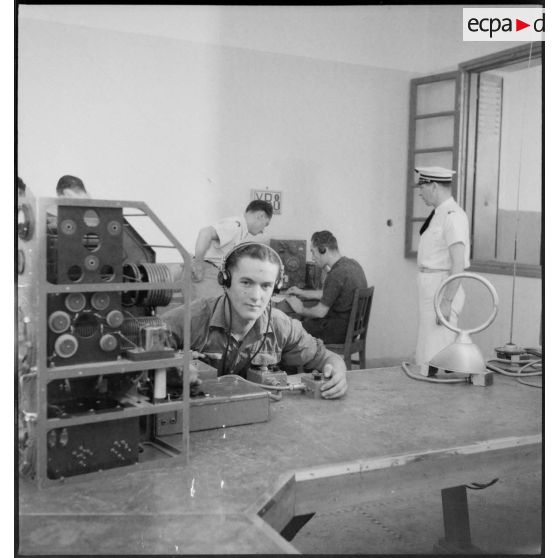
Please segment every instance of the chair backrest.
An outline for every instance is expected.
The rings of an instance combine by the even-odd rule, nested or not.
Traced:
[[[374,290],[373,286],[355,290],[351,312],[345,341],[345,345],[351,344],[358,339],[366,340],[367,331],[368,327]]]

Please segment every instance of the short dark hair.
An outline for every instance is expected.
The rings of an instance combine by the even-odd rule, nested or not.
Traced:
[[[70,189],[76,191],[80,191],[87,194],[87,192],[83,182],[80,178],[70,175],[63,175],[58,181],[56,188],[56,192],[58,196],[62,196],[65,190]]]
[[[26,191],[26,185],[23,180],[19,177],[17,177],[18,192],[18,196],[22,196],[25,195]]]
[[[321,253],[325,252],[326,248],[333,251],[338,251],[338,244],[337,240],[334,236],[330,231],[325,230],[323,231],[318,231],[312,234],[311,242]]]
[[[249,212],[264,211],[268,218],[271,219],[273,214],[273,206],[269,202],[262,200],[252,200],[246,208],[245,212]]]
[[[278,266],[278,275],[282,267],[282,263],[276,252],[268,246],[264,244],[251,242],[237,245],[226,259],[225,268],[229,271],[235,267],[240,259],[247,257],[264,261],[268,261]]]

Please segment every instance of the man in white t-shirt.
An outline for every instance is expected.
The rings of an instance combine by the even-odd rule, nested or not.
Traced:
[[[262,200],[254,200],[247,205],[244,216],[225,218],[212,225],[202,228],[199,232],[195,247],[195,255],[192,267],[192,300],[202,298],[210,298],[222,294],[222,288],[217,281],[217,274],[225,256],[237,245],[244,241],[250,235],[255,236],[262,233],[269,224],[273,214],[273,208],[270,203]]]

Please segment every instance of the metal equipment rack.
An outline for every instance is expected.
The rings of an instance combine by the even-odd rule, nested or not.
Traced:
[[[18,363],[19,415],[24,427],[20,432],[20,445],[24,436],[27,440],[27,475],[35,479],[40,489],[97,475],[110,475],[132,470],[186,463],[188,454],[189,412],[189,353],[188,346],[190,323],[188,303],[184,307],[184,333],[185,345],[182,351],[171,352],[172,356],[163,358],[159,355],[141,360],[130,360],[119,353],[113,360],[54,366],[49,360],[47,343],[48,297],[54,294],[83,293],[120,293],[130,291],[130,282],[78,282],[71,284],[55,284],[47,279],[47,210],[55,206],[83,206],[102,212],[104,208],[135,209],[134,216],[147,216],[171,245],[156,247],[174,249],[182,260],[182,272],[179,280],[141,283],[141,292],[147,292],[164,289],[181,292],[184,302],[189,300],[190,255],[144,202],[78,199],[36,198],[28,194],[18,200],[18,338],[19,353]],[[156,437],[154,429],[150,440],[143,440],[140,456],[136,462],[55,478],[48,477],[48,454],[49,434],[55,429],[67,429],[81,425],[92,425],[93,432],[104,422],[103,428],[113,428],[105,423],[111,420],[117,429],[121,421],[135,417],[147,417],[154,423],[157,414],[170,411],[182,411],[182,436],[178,444],[171,446]],[[157,403],[132,397],[126,399],[126,405],[116,410],[80,414],[72,416],[51,418],[48,414],[47,390],[49,382],[154,370],[167,369],[171,367],[182,369],[182,399]]]

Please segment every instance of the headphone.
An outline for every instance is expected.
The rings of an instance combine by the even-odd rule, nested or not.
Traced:
[[[331,232],[327,231],[321,231],[313,234],[312,237],[312,244],[317,247],[318,252],[322,255],[326,253],[328,244],[332,243],[336,244],[336,239]]]
[[[280,255],[272,248],[265,244],[257,242],[246,242],[237,245],[231,250],[229,252],[224,258],[217,276],[217,280],[220,285],[225,288],[230,288],[231,284],[232,278],[229,268],[229,260],[234,253],[239,250],[249,246],[259,246],[275,255],[279,264],[280,269],[274,285],[273,292],[278,294],[284,283],[284,267]]]

